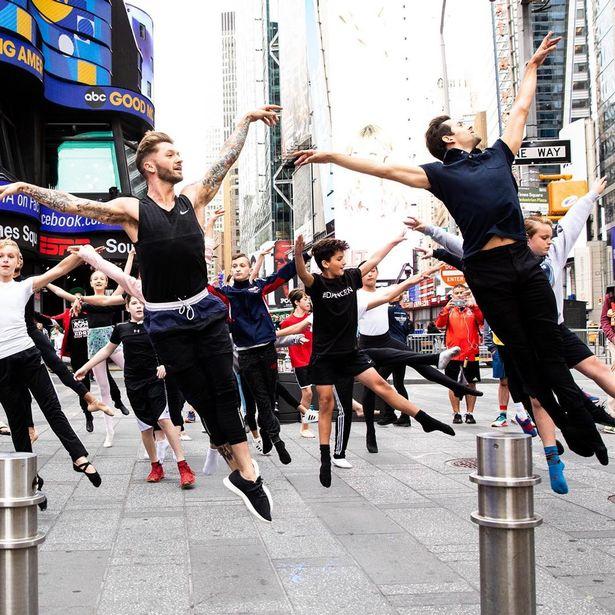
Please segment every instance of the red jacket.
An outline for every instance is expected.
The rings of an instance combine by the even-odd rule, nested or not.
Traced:
[[[462,309],[457,307],[444,307],[438,316],[435,322],[436,326],[441,329],[446,329],[445,338],[447,349],[457,345],[461,348],[461,352],[453,360],[473,360],[479,355],[480,335],[480,328],[483,324],[484,320],[483,314],[476,304]]]
[[[62,357],[69,356],[70,353],[67,352],[67,346],[69,335],[70,326],[71,320],[71,313],[70,315],[71,307],[65,309],[62,313],[56,315],[48,316],[48,318],[52,319],[58,322],[64,331],[64,337],[63,337],[60,355]]]
[[[613,296],[609,294],[607,294],[604,299],[602,309],[600,322],[601,324],[601,328],[604,332],[608,340],[615,343],[615,331],[611,323],[611,317],[607,316],[607,312],[612,308],[615,313],[615,308],[614,306],[615,302]]]

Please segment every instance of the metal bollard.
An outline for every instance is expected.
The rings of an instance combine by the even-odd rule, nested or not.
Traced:
[[[528,434],[500,432],[477,435],[477,451],[478,471],[470,476],[471,481],[478,484],[478,511],[471,514],[471,520],[479,525],[481,605],[481,615],[536,615],[534,528],[542,523],[542,518],[534,513],[533,498],[533,487],[542,479],[532,473],[531,438]]]
[[[46,537],[38,531],[37,520],[37,505],[45,501],[45,496],[37,490],[37,456],[32,453],[0,453],[0,615],[38,615],[38,546]]]

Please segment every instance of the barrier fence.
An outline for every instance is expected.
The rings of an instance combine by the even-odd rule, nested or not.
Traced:
[[[604,333],[601,329],[592,328],[590,329],[571,329],[590,349],[596,356],[607,364],[611,364],[611,358],[608,350],[606,337]],[[445,333],[429,334],[412,334],[408,336],[407,342],[409,349],[415,352],[426,353],[437,353],[446,349],[445,338]],[[481,344],[479,350],[480,363],[491,363],[491,355],[486,346]]]

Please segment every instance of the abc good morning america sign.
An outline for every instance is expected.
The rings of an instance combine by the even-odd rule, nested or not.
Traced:
[[[146,97],[139,93],[124,89],[111,86],[98,86],[78,85],[64,82],[54,78],[47,74],[44,81],[46,98],[53,103],[68,107],[87,110],[116,111],[130,114],[139,118],[151,127],[154,127],[154,107],[152,102]]]

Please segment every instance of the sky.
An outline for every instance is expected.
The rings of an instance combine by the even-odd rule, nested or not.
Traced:
[[[221,122],[220,27],[219,16],[220,7],[229,3],[216,0],[132,0],[128,2],[146,11],[154,20],[154,102],[156,110],[156,129],[169,133],[175,140],[184,159],[184,174],[187,181],[196,181],[205,171],[204,141],[207,126],[219,126]]]
[[[220,11],[234,6],[238,0],[129,0],[133,4],[149,13],[154,22],[154,101],[156,109],[156,127],[174,137],[184,158],[184,173],[187,180],[196,180],[204,171],[205,134],[207,126],[221,126],[221,74]],[[476,49],[490,40],[491,32],[489,1],[484,0],[448,0],[446,25],[449,69],[449,77],[462,74],[477,84],[477,96],[485,98],[480,91],[485,61],[490,62],[489,56]],[[422,33],[420,28],[413,28],[412,36],[425,37],[418,41],[418,46],[433,57],[440,57],[439,37],[433,29]],[[472,58],[478,59],[470,63],[466,61],[466,38],[472,38]],[[420,6],[424,0],[407,0]],[[423,9],[417,10],[417,20],[421,19]],[[435,4],[440,0],[429,0]],[[380,0],[384,2],[397,0]]]

